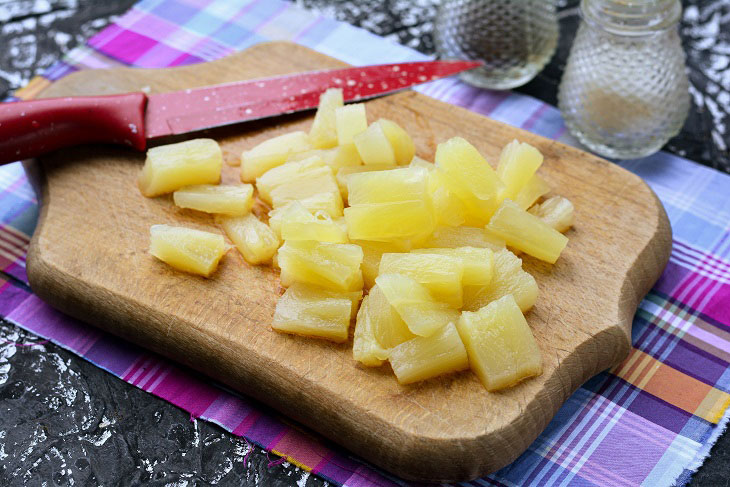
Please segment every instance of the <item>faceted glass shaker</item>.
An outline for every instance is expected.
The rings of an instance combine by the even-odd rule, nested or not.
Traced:
[[[658,151],[668,140],[679,132],[689,111],[690,103],[688,80],[685,71],[685,58],[677,28],[681,12],[679,0],[581,0],[581,11],[583,18],[571,51],[558,93],[559,108],[571,133],[590,149],[607,157],[626,159],[643,157]]]
[[[460,76],[465,82],[482,88],[509,89],[527,83],[543,68],[555,52],[559,33],[554,0],[443,0],[434,22],[435,45],[440,56],[445,59],[457,59],[480,60],[484,62],[483,67],[464,72]]]

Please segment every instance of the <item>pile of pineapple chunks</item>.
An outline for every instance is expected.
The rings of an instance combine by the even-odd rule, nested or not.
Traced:
[[[469,142],[456,136],[438,145],[434,164],[418,157],[411,136],[395,122],[383,118],[368,124],[364,104],[343,104],[341,89],[328,89],[322,96],[310,132],[296,131],[270,139],[244,152],[240,160],[242,185],[219,185],[223,160],[220,147],[212,139],[197,139],[150,149],[138,183],[143,195],[151,197],[172,192],[176,206],[216,214],[216,221],[249,264],[272,264],[280,269],[281,286],[287,288],[277,303],[271,327],[280,332],[346,342],[354,319],[353,357],[365,366],[376,367],[388,361],[400,383],[411,383],[471,368],[489,391],[503,389],[542,372],[541,353],[523,314],[533,306],[539,293],[535,279],[522,269],[522,260],[508,248],[554,264],[569,240],[562,234],[572,225],[573,205],[560,195],[544,199],[551,187],[536,173],[544,158],[533,146],[515,140],[503,148],[495,171]],[[221,234],[167,225],[151,227],[151,254],[178,269],[209,277],[230,247]],[[266,223],[251,212],[255,196],[270,209]]]

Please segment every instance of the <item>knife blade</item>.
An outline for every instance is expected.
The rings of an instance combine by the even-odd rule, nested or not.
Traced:
[[[139,150],[145,150],[148,139],[191,132],[316,108],[321,94],[328,88],[340,87],[346,102],[359,101],[394,92],[480,66],[481,62],[461,61],[424,61],[316,71],[249,80],[159,94],[131,93],[118,95],[53,98],[0,104],[0,164],[39,156],[63,147],[87,143],[107,143],[127,145]]]

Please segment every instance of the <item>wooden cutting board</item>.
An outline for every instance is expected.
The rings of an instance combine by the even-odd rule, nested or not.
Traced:
[[[116,147],[90,146],[64,150],[40,161],[42,210],[29,252],[27,269],[33,291],[58,309],[198,370],[264,402],[381,467],[406,479],[462,481],[487,474],[511,462],[528,447],[574,390],[593,375],[619,363],[629,352],[632,319],[639,301],[659,277],[670,255],[671,231],[664,209],[653,192],[636,176],[608,162],[581,151],[412,92],[405,92],[366,103],[370,121],[384,116],[401,124],[414,138],[419,156],[432,160],[437,143],[458,134],[470,141],[492,162],[504,145],[515,137],[536,146],[546,157],[539,174],[576,205],[575,227],[567,233],[570,243],[554,267],[525,256],[524,267],[536,277],[541,297],[527,318],[541,348],[545,365],[543,375],[500,393],[487,393],[472,372],[459,373],[408,386],[400,386],[387,366],[375,369],[362,368],[351,357],[351,343],[341,345],[275,333],[269,326],[280,289],[277,273],[272,268],[248,266],[236,252],[229,252],[211,280],[177,272],[148,255],[149,226],[160,222],[215,230],[211,217],[173,207],[170,197],[142,198],[135,183],[145,155]],[[296,44],[264,43],[216,62],[161,70],[123,69],[77,72],[53,84],[42,96],[91,95],[143,90],[160,92],[276,74],[343,66],[337,61]],[[237,161],[241,151],[271,136],[310,126],[312,113],[211,131],[208,135],[220,140],[226,161]],[[224,167],[224,182],[237,182],[239,168]]]

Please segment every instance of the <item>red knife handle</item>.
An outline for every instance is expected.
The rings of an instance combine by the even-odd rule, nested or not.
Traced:
[[[146,144],[144,120],[147,97],[142,93],[121,94],[123,95],[54,98],[4,103],[0,103],[0,164],[36,157],[63,147],[87,143],[108,143],[128,145],[138,150],[144,150]]]

